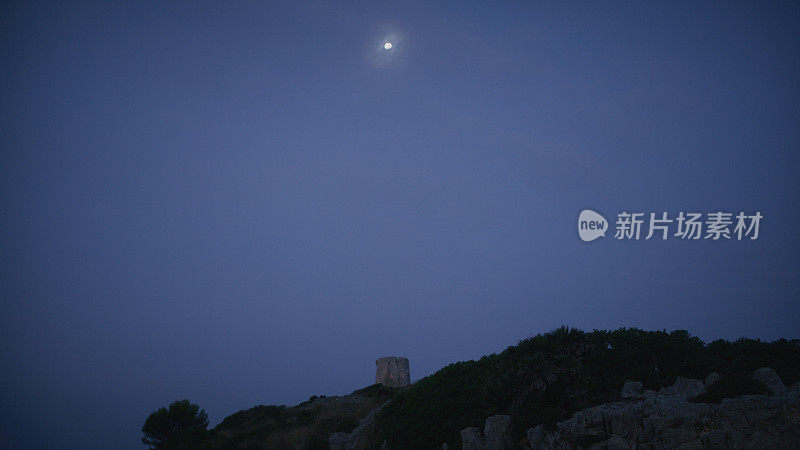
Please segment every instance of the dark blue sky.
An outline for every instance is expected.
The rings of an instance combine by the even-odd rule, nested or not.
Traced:
[[[585,329],[633,326],[648,329],[686,329],[706,340],[743,337],[800,338],[800,152],[800,6],[795,2],[580,3],[388,2],[205,2],[55,3],[33,2],[5,4],[0,15],[0,146],[0,441],[28,448],[139,448],[139,429],[149,412],[174,400],[188,398],[208,411],[213,426],[230,413],[259,404],[295,404],[314,394],[343,394],[373,383],[376,357],[402,354],[411,360],[412,379],[419,379],[454,361],[476,358],[564,324]],[[760,212],[764,216],[758,241],[617,241],[611,235],[587,244],[578,239],[575,220],[583,208],[595,209],[613,221],[618,212]]]

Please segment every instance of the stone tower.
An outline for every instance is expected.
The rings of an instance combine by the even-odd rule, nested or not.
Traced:
[[[409,359],[402,357],[384,357],[376,360],[377,369],[375,381],[376,384],[382,384],[391,387],[401,387],[408,386],[410,382]]]

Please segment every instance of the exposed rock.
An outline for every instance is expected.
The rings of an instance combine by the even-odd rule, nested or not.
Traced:
[[[329,448],[332,450],[359,450],[368,448],[369,444],[369,438],[373,430],[373,425],[375,418],[382,408],[389,404],[389,400],[381,405],[372,409],[364,418],[360,419],[359,424],[350,434],[341,432],[333,433],[329,438]],[[388,443],[384,442],[381,448],[386,445],[388,449]]]
[[[479,449],[494,450],[510,450],[514,448],[512,436],[512,418],[508,415],[495,415],[487,418],[485,422],[483,434],[478,427],[466,428],[460,431],[462,442],[462,450],[470,449],[475,450]],[[527,434],[532,434],[530,429]],[[542,430],[544,428],[536,428]]]
[[[539,425],[535,427],[528,429],[526,434],[529,441],[531,445],[532,450],[536,450],[540,449],[544,447],[545,439],[545,433],[543,425]]]
[[[762,367],[753,372],[753,379],[762,383],[775,395],[781,395],[787,393],[787,389],[779,375],[770,367]]]
[[[344,450],[349,436],[347,433],[341,432],[337,432],[330,435],[329,440],[329,450]]]
[[[694,397],[705,392],[705,384],[700,380],[681,377],[677,377],[675,383],[671,386],[662,389],[659,393],[670,396],[678,396],[688,398]]]
[[[664,449],[669,448],[692,449],[727,449],[750,448],[796,449],[800,440],[800,399],[794,390],[780,396],[748,395],[733,399],[725,399],[719,404],[691,403],[688,399],[702,392],[703,382],[679,377],[673,386],[663,389],[656,395],[645,395],[644,399],[609,403],[578,411],[570,419],[557,424],[557,430],[548,432],[540,425],[527,431],[528,440],[532,449],[560,450],[567,449]],[[770,385],[780,388],[768,371],[762,371],[761,379],[772,380]]]
[[[621,396],[624,398],[644,398],[644,391],[643,386],[641,382],[625,381],[625,382],[621,391]]]
[[[462,450],[484,450],[484,446],[482,437],[480,429],[476,427],[470,427],[460,431],[462,442]]]
[[[407,358],[401,357],[384,357],[376,360],[376,364],[377,368],[375,382],[377,384],[382,384],[391,387],[402,387],[410,385],[410,379],[409,362]]]
[[[513,446],[511,432],[511,416],[507,415],[495,415],[487,418],[485,422],[484,433],[485,438],[484,443],[484,447],[488,450],[510,450]]]
[[[708,374],[705,380],[704,384],[706,388],[708,388],[712,385],[719,381],[720,377],[719,373],[713,372],[709,374]]]

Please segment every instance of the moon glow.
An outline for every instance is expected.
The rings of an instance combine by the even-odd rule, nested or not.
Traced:
[[[384,45],[384,49],[389,50],[393,48],[392,43],[388,42],[387,41]]]

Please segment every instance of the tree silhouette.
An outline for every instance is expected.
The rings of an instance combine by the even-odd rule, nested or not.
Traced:
[[[150,414],[147,418],[142,428],[143,435],[142,443],[150,446],[151,449],[158,449],[191,443],[205,434],[208,424],[208,416],[204,410],[199,410],[199,405],[191,404],[187,398],[170,404],[168,408],[162,407]]]

